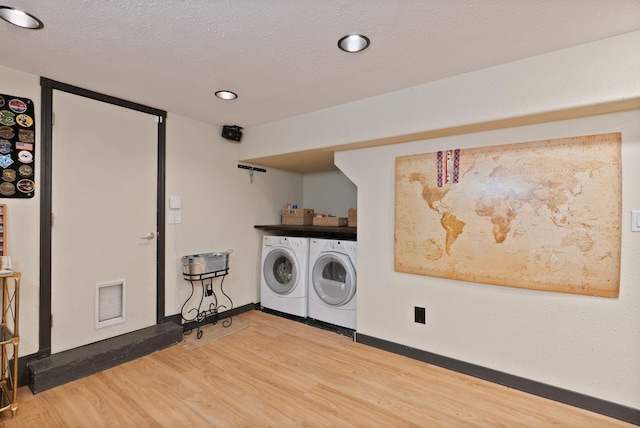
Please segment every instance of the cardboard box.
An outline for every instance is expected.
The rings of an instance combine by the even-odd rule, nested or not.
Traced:
[[[351,207],[348,211],[348,227],[357,227],[357,209]]]
[[[313,223],[314,210],[312,209],[296,208],[298,209],[283,209],[281,215],[281,224],[286,225],[312,225]]]
[[[349,219],[342,217],[313,217],[313,226],[325,226],[342,227],[346,227]]]

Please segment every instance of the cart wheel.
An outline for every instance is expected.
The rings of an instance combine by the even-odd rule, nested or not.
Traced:
[[[197,339],[200,339],[202,337],[203,333],[203,331],[199,330],[197,332]]]

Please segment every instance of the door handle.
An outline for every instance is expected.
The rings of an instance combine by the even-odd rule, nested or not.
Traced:
[[[155,235],[154,234],[153,232],[148,232],[147,234],[141,237],[141,239],[149,239],[147,240],[153,239]]]

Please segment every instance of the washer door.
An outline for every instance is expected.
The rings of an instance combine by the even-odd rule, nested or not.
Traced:
[[[352,299],[356,292],[356,273],[349,257],[343,254],[335,253],[325,253],[320,255],[313,266],[311,278],[315,292],[322,301],[328,305],[333,306],[341,306],[347,303]]]
[[[298,264],[294,254],[289,248],[271,248],[265,259],[263,266],[263,273],[265,281],[269,288],[277,294],[285,295],[290,293],[295,287],[298,282],[300,273]]]

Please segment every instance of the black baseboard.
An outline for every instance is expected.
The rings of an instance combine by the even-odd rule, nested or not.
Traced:
[[[182,339],[182,329],[173,323],[167,322],[66,351],[54,354],[48,357],[28,362],[27,367],[27,383],[31,390],[35,394],[46,390],[99,372],[136,359],[179,343]]]
[[[365,335],[356,333],[354,341],[370,346],[454,371],[536,395],[607,416],[640,426],[640,409],[636,409],[539,382],[491,369],[436,354]]]
[[[39,358],[37,353],[28,355],[19,357],[18,362],[18,385],[19,387],[27,385],[28,381],[28,375],[27,371],[28,365],[32,362],[37,361]]]
[[[37,353],[19,357],[18,364],[18,386],[25,386],[29,384],[29,379],[28,368],[29,364],[42,359]],[[220,313],[218,319],[222,319],[260,308],[259,303],[252,303]],[[175,315],[165,316],[163,320],[164,323],[171,322],[181,327],[185,332],[193,328],[197,328],[197,323],[193,321],[191,325],[187,324],[183,326],[180,314],[173,314]],[[213,322],[213,317],[209,317],[202,322]]]
[[[354,330],[310,318],[306,318],[293,315],[263,307],[258,306],[256,309],[269,314],[274,315],[318,328],[336,333],[340,335],[349,337],[353,339],[355,332]]]

